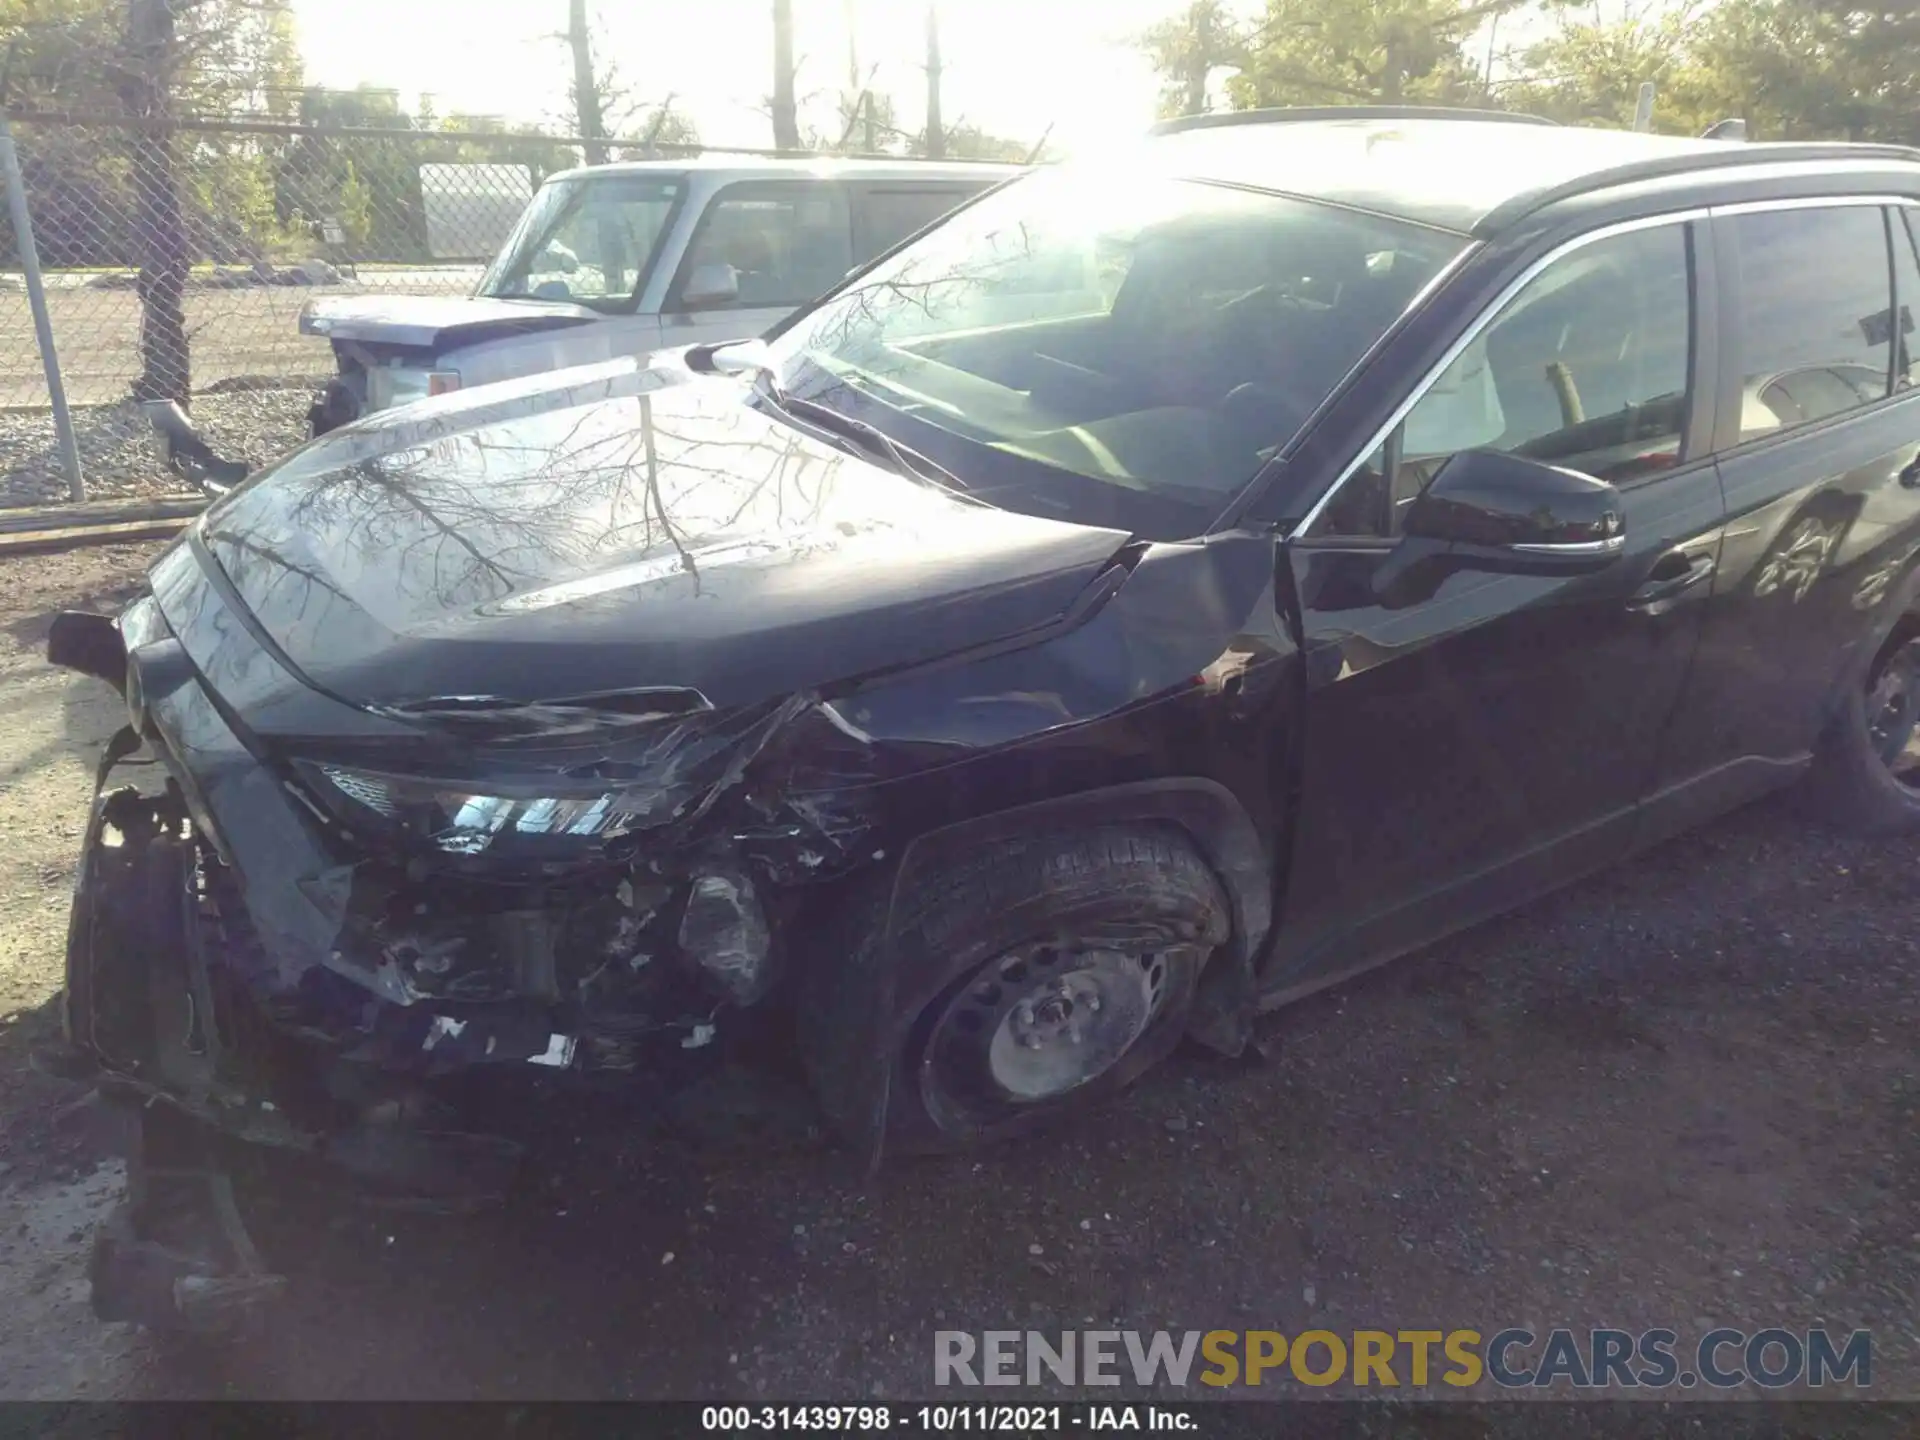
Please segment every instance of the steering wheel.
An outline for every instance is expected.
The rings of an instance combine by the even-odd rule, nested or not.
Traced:
[[[1294,367],[1281,363],[1276,352],[1283,348],[1286,332],[1306,311],[1294,298],[1268,283],[1226,302],[1217,311],[1219,347],[1230,367],[1221,380],[1237,380],[1213,404],[1237,446],[1250,455],[1288,438],[1320,399],[1319,392],[1309,393]]]

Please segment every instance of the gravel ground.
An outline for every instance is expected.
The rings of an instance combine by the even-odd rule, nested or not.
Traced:
[[[119,1181],[80,1093],[24,1071],[24,1045],[51,1026],[69,882],[93,753],[119,716],[103,686],[50,673],[34,656],[52,609],[112,601],[148,552],[127,549],[8,561],[0,641],[0,835],[0,1001],[0,1396],[852,1398],[928,1396],[935,1329],[1430,1327],[1672,1326],[1686,1342],[1713,1325],[1873,1330],[1875,1396],[1920,1399],[1920,1156],[1913,1143],[1920,1096],[1920,944],[1912,920],[1920,842],[1866,843],[1804,828],[1783,805],[1765,805],[1264,1023],[1264,1061],[1237,1066],[1183,1056],[1124,1100],[1060,1133],[973,1158],[893,1163],[868,1182],[832,1152],[572,1133],[558,1113],[534,1194],[507,1213],[469,1222],[345,1219],[298,1228],[290,1211],[269,1230],[296,1279],[290,1304],[258,1342],[191,1367],[86,1316],[80,1272],[86,1228]]]
[[[311,393],[334,367],[325,341],[298,333],[299,310],[317,297],[378,293],[451,295],[471,293],[481,271],[470,265],[390,269],[361,266],[358,283],[340,286],[263,286],[226,290],[194,287],[185,298],[192,349],[195,419],[221,454],[263,461],[304,442]],[[165,473],[143,417],[124,400],[139,372],[140,303],[130,287],[102,288],[99,276],[57,272],[48,275],[48,308],[92,498],[123,498],[180,489],[182,483]],[[66,500],[67,489],[47,402],[40,353],[24,291],[15,283],[0,283],[0,508]],[[222,393],[225,387],[264,379],[292,388],[244,393]]]
[[[76,406],[72,411],[90,500],[182,492],[189,485],[166,469],[154,432],[136,405],[124,404]],[[200,394],[193,402],[191,417],[218,455],[261,463],[306,442],[307,411],[313,400],[313,387],[296,385],[286,388]],[[0,509],[66,501],[67,483],[50,412],[0,411]]]
[[[359,268],[358,281],[338,286],[277,285],[224,289],[192,284],[183,298],[196,392],[242,376],[300,377],[332,370],[326,341],[299,333],[298,314],[312,299],[334,295],[399,294],[466,295],[472,291],[482,271],[471,265],[388,268],[368,264]],[[140,302],[128,276],[110,277],[73,271],[48,274],[47,303],[65,386],[73,404],[108,403],[127,393],[139,370]],[[45,404],[45,383],[36,334],[23,285],[0,283],[0,407]]]

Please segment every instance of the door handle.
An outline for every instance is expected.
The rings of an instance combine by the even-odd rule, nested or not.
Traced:
[[[1920,488],[1920,455],[1919,454],[1898,472],[1898,482],[1901,487],[1911,489]]]
[[[1646,581],[1629,599],[1628,608],[1638,613],[1655,614],[1664,612],[1680,597],[1711,579],[1715,570],[1715,561],[1710,554],[1675,550],[1663,554],[1650,570]]]

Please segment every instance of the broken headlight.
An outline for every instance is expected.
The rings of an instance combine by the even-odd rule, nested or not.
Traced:
[[[297,762],[297,767],[338,810],[400,830],[451,855],[477,855],[501,845],[563,846],[569,841],[602,843],[673,819],[697,800],[697,788],[684,784],[636,784],[611,789],[604,781],[576,787],[552,783],[459,782],[394,774],[329,763]]]
[[[411,844],[458,856],[517,854],[568,860],[636,833],[698,818],[729,785],[740,782],[745,767],[802,702],[794,698],[762,709],[721,715],[702,708],[685,713],[659,714],[657,699],[648,699],[654,711],[638,717],[595,705],[436,707],[435,722],[463,757],[460,777],[370,766],[348,756],[297,758],[293,765],[320,804],[358,830],[401,832]],[[471,751],[458,740],[479,729],[493,742]]]

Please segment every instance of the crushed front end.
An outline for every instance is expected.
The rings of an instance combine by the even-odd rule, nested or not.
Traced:
[[[121,687],[130,717],[103,760],[76,887],[69,945],[63,1068],[132,1103],[144,1135],[135,1174],[191,1175],[192,1205],[170,1199],[158,1212],[191,1214],[189,1239],[162,1233],[144,1180],[96,1261],[96,1305],[105,1315],[157,1323],[273,1290],[226,1190],[233,1154],[273,1151],[391,1201],[456,1209],[500,1199],[511,1185],[544,1097],[613,1083],[640,1106],[664,1101],[759,1044],[757,1022],[787,978],[783,936],[804,882],[830,878],[869,857],[868,821],[846,797],[863,763],[857,741],[807,695],[719,713],[690,691],[624,692],[541,706],[459,697],[393,710],[346,706],[300,683],[230,604],[188,540],[157,562],[148,592],[118,617],[61,616],[49,657]]]

